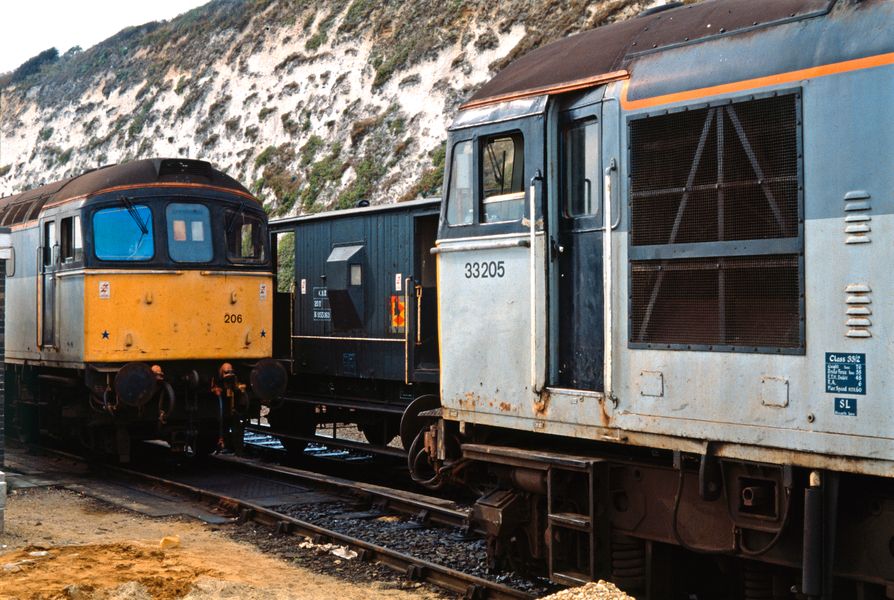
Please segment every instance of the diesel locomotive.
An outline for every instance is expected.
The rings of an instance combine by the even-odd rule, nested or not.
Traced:
[[[610,578],[642,598],[894,598],[894,419],[891,407],[892,322],[890,261],[894,139],[894,1],[874,0],[710,0],[692,4],[676,3],[539,48],[508,65],[463,105],[449,129],[443,199],[431,253],[436,260],[437,378],[439,405],[415,414],[418,433],[408,442],[413,478],[434,488],[455,481],[483,490],[473,516],[487,533],[490,564],[537,572],[565,585]],[[293,371],[323,365],[335,389],[347,377],[371,380],[381,371],[375,356],[389,348],[407,353],[404,371],[392,364],[393,395],[411,391],[413,331],[387,331],[392,313],[381,304],[395,294],[412,307],[405,265],[364,256],[361,215],[352,230],[325,240],[326,269],[300,273],[295,311]],[[362,339],[357,321],[336,322],[341,308],[379,320],[381,340]],[[409,246],[414,242],[380,223],[367,230]],[[372,279],[388,282],[371,297],[367,283]],[[680,570],[700,573],[681,586]]]
[[[0,224],[11,228],[12,258],[7,264],[6,305],[6,370],[7,424],[27,440],[41,434],[75,439],[100,454],[112,454],[127,462],[133,440],[162,440],[178,451],[205,452],[241,444],[241,425],[250,401],[247,385],[250,379],[260,395],[277,393],[286,371],[271,360],[272,276],[266,215],[259,201],[237,182],[202,160],[154,159],[104,167],[0,200]]]
[[[425,447],[438,477],[474,478],[493,485],[475,506],[475,516],[488,531],[492,560],[540,570],[558,582],[573,584],[605,576],[648,598],[675,597],[675,569],[699,568],[700,597],[781,598],[894,598],[894,413],[891,409],[892,320],[889,230],[894,190],[894,2],[879,0],[715,0],[658,10],[556,42],[514,61],[462,106],[449,131],[444,198],[436,247],[440,341],[440,421],[426,433]]]

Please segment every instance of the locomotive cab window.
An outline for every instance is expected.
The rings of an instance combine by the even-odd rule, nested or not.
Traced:
[[[564,207],[565,215],[570,218],[593,217],[600,214],[600,192],[598,176],[600,172],[599,131],[597,121],[591,120],[575,122],[567,127],[564,132],[565,178],[565,190]]]
[[[471,141],[464,141],[454,145],[450,178],[448,190],[447,219],[449,224],[453,226],[462,225],[471,225],[474,221],[474,200],[472,176],[473,157],[472,156],[473,146]]]
[[[210,217],[209,210],[205,205],[192,203],[173,203],[167,206],[166,212],[168,241],[168,249],[171,259],[176,262],[197,263],[202,263],[211,261],[213,257],[213,249],[210,232]]]
[[[261,218],[246,213],[241,209],[240,211],[228,211],[226,220],[227,226],[226,238],[228,258],[233,262],[247,263],[261,262],[266,259],[264,241],[266,237],[266,231]]]
[[[44,225],[43,265],[48,266],[54,264],[58,249],[57,245],[56,230],[56,225],[54,221],[48,221]]]
[[[486,138],[481,142],[480,167],[482,186],[480,222],[484,223],[507,222],[519,220],[524,216],[525,204],[524,179],[524,151],[522,135],[518,133],[508,135],[503,134]]]
[[[82,236],[80,224],[80,217],[75,216],[62,219],[60,232],[61,256],[63,263],[77,262],[82,259],[83,247]]]
[[[108,261],[149,261],[154,255],[154,239],[151,209],[147,206],[128,203],[127,206],[119,206],[101,209],[93,214],[93,223],[94,251],[97,259]]]

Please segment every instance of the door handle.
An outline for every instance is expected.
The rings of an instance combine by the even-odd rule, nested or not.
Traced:
[[[423,289],[421,285],[415,285],[416,305],[416,311],[415,315],[416,327],[416,344],[421,346],[422,342],[421,319],[422,321],[421,303],[422,301]]]

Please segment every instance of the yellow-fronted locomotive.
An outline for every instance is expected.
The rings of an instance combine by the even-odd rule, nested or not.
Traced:
[[[129,460],[131,439],[162,439],[178,450],[205,451],[241,444],[241,422],[250,402],[246,382],[251,378],[258,394],[273,393],[285,375],[281,368],[265,358],[271,355],[272,278],[266,215],[260,202],[235,180],[202,161],[175,159],[149,159],[101,168],[0,200],[0,224],[12,228],[13,257],[7,267],[6,342],[8,425],[27,439],[40,433],[78,438],[88,447]]]

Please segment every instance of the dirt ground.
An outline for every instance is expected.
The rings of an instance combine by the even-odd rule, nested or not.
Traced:
[[[358,584],[303,568],[264,554],[253,545],[233,540],[224,530],[227,526],[211,526],[186,518],[154,519],[112,508],[93,500],[68,491],[48,488],[34,488],[15,492],[7,498],[6,532],[0,535],[0,600],[64,599],[79,600],[199,600],[229,598],[241,600],[340,599],[362,598],[366,600],[423,598],[429,600],[441,597],[423,588],[403,589],[391,582],[365,582]]]

